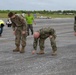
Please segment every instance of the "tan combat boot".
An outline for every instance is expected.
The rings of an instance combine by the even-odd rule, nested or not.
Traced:
[[[44,50],[40,50],[37,54],[44,54]]]
[[[53,51],[51,55],[54,56],[58,55],[57,54],[57,51]]]
[[[12,51],[15,52],[19,52],[20,51],[20,47],[18,46],[15,47],[17,48]]]
[[[20,51],[20,53],[25,53],[25,49],[24,51],[25,47],[23,45]]]

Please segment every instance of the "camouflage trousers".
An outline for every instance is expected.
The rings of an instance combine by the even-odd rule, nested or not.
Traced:
[[[22,34],[22,27],[17,27],[15,34],[15,45],[20,46],[20,44],[25,47],[26,45],[26,34]]]
[[[51,46],[53,51],[57,51],[56,40],[55,42],[56,37],[52,36],[54,37],[50,38],[50,40]],[[44,45],[45,39],[41,39],[40,37],[39,42],[39,44],[40,50],[44,50]]]

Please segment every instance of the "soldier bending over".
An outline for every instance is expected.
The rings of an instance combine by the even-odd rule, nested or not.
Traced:
[[[44,54],[44,41],[47,40],[45,39],[49,37],[51,44],[53,53],[52,51],[52,55],[56,55],[57,48],[55,38],[56,40],[56,36],[55,31],[53,28],[49,27],[47,28],[43,28],[36,32],[34,32],[34,39],[33,46],[34,50],[32,52],[33,55],[35,53],[37,49],[37,44],[39,40],[39,44],[40,50],[38,54]]]

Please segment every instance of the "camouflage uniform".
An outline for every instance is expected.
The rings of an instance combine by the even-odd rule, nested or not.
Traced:
[[[33,47],[35,51],[37,48],[37,44],[39,40],[39,44],[40,50],[44,50],[44,43],[45,39],[49,37],[51,35],[54,37],[50,38],[50,40],[52,48],[53,51],[57,51],[56,40],[55,42],[56,37],[55,30],[49,27],[47,28],[43,28],[38,31],[40,34],[39,38],[34,38],[34,40]]]
[[[74,18],[74,30],[76,33],[76,15]]]
[[[15,31],[16,34],[14,35],[16,36],[15,40],[15,44],[16,46],[20,46],[20,41],[23,47],[24,46],[25,48],[26,44],[26,34],[22,34],[22,31],[26,31],[26,22],[21,16],[15,15],[15,18],[11,18],[13,31]]]

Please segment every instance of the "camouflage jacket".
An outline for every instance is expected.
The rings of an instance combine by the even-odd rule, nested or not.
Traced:
[[[50,36],[50,35],[55,36],[57,36],[55,34],[55,30],[53,28],[49,27],[47,28],[43,28],[36,32],[39,32],[40,34],[39,38],[34,38],[33,48],[36,50],[37,48],[37,44],[39,39],[43,39],[44,40]]]
[[[12,26],[12,27],[14,31],[16,26],[17,27],[23,26],[23,29],[25,32],[26,28],[26,22],[23,17],[16,15],[15,14],[15,18],[11,18]]]

